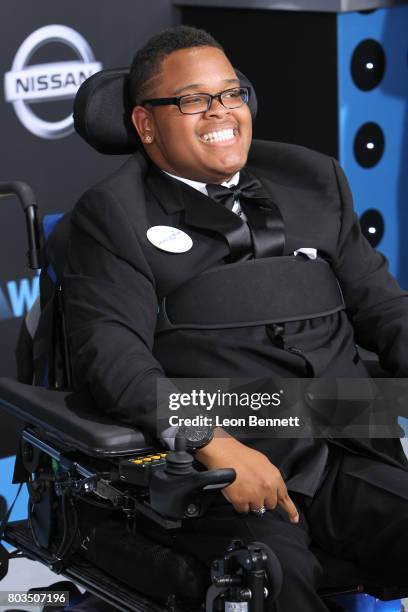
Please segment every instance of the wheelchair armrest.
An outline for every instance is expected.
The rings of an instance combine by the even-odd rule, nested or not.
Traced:
[[[101,413],[97,408],[90,394],[86,392],[70,392],[54,391],[21,383],[11,379],[0,378],[0,407],[8,411],[21,420],[38,428],[65,446],[93,457],[111,457],[143,452],[151,450],[152,446],[150,442],[141,431],[127,425],[119,423]]]
[[[61,469],[70,471],[73,467],[80,476],[78,480],[68,479],[67,486],[77,490],[86,472],[92,481],[88,486],[89,491],[95,491],[118,507],[122,496],[127,505],[131,496],[134,509],[147,515],[164,526],[179,526],[173,521],[184,517],[187,506],[191,505],[188,516],[199,515],[205,508],[211,495],[234,480],[235,474],[233,470],[214,470],[202,473],[192,468],[193,457],[183,450],[171,453],[170,464],[165,471],[163,461],[159,456],[151,465],[151,469],[147,469],[145,463],[152,460],[151,452],[155,448],[139,430],[118,423],[98,411],[94,402],[87,392],[67,392],[53,391],[20,383],[10,379],[0,378],[0,407],[32,426],[23,433],[23,439],[47,454],[57,445],[64,454],[68,451],[78,455],[79,451],[90,457],[102,459],[122,458],[108,476],[101,477],[95,465],[90,472],[89,465],[65,456]],[[116,488],[118,482],[148,489],[150,496],[150,504],[144,499],[138,500],[138,492],[133,495]],[[143,459],[143,454],[150,454],[150,458]],[[190,510],[194,499],[194,513]],[[135,461],[132,455],[137,455],[139,459]],[[32,471],[32,459],[28,459]]]

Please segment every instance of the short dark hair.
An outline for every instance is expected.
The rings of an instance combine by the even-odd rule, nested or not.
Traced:
[[[207,31],[189,26],[183,25],[167,29],[152,37],[136,54],[132,62],[130,70],[129,89],[132,105],[140,104],[142,100],[146,98],[146,85],[150,79],[157,75],[160,70],[161,63],[168,55],[175,51],[182,49],[201,46],[208,46],[217,48],[224,52],[223,48]]]

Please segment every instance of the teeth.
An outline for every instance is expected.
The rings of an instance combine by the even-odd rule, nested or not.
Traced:
[[[234,130],[231,128],[227,129],[226,129],[209,133],[203,135],[202,139],[206,142],[219,142],[229,140],[233,138],[234,136]]]

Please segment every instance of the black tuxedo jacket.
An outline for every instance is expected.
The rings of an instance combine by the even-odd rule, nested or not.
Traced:
[[[196,190],[166,175],[150,164],[140,152],[132,157],[114,174],[87,192],[73,211],[68,262],[64,277],[66,315],[75,387],[88,387],[101,409],[156,436],[156,382],[158,377],[268,378],[273,373],[285,377],[366,377],[367,373],[356,352],[355,343],[379,354],[383,368],[395,376],[408,377],[408,297],[388,272],[386,259],[371,247],[362,235],[344,174],[334,159],[298,146],[258,141],[253,144],[247,167],[261,182],[268,196],[278,207],[283,217],[286,235],[285,256],[302,247],[314,247],[331,265],[343,292],[346,310],[315,319],[282,324],[211,330],[185,329],[155,335],[158,306],[161,299],[201,272],[228,263],[229,247],[223,229],[226,225],[241,222],[235,215]],[[256,443],[285,474],[293,490],[311,494],[315,488],[326,462],[327,444],[322,440],[272,440]],[[147,240],[146,231],[156,224],[180,228],[192,238],[193,246],[188,252],[175,254],[159,250]],[[378,443],[376,448],[367,441],[344,441],[353,451],[396,464],[402,458],[397,446],[391,454]]]

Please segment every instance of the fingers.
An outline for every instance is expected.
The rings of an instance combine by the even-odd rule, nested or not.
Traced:
[[[257,510],[264,506],[267,509],[274,510],[278,504],[287,514],[290,522],[295,524],[299,522],[299,515],[296,507],[289,495],[284,481],[281,474],[278,469],[265,458],[267,462],[268,472],[258,475],[256,469],[249,474],[247,469],[236,469],[237,475],[236,481],[222,490],[223,495],[233,506],[236,511],[240,513],[246,513]],[[258,460],[258,453],[254,456]]]
[[[228,501],[232,504],[235,510],[240,513],[245,513],[245,514],[249,513],[250,509],[250,505],[249,502],[245,501],[241,501],[233,500],[228,494],[225,488],[224,490],[223,488],[222,493],[227,500]]]
[[[271,491],[265,499],[264,506],[269,510],[274,510],[276,507],[278,503],[278,498],[277,491]]]
[[[258,501],[251,501],[249,504],[249,508],[250,512],[257,512],[259,509],[264,508],[268,508],[266,500],[264,501],[256,500]]]
[[[251,502],[240,501],[231,499],[224,489],[222,492],[224,496],[234,507],[237,512],[246,514],[251,511],[255,511],[263,506],[270,510],[275,509],[278,504],[288,515],[290,522],[294,524],[299,523],[299,514],[295,505],[289,496],[285,487],[285,490],[281,491],[276,497],[270,496],[263,502],[259,501]]]
[[[255,501],[242,501],[242,498],[238,499],[234,499],[234,497],[230,496],[225,489],[222,492],[224,496],[233,506],[236,511],[243,514],[247,514],[250,512],[258,510],[262,507],[268,508],[266,500],[264,501],[259,498]],[[276,504],[272,507],[276,507]]]
[[[295,505],[289,496],[286,487],[280,489],[278,495],[278,503],[281,508],[288,514],[289,519],[291,523],[299,523],[299,514]]]

